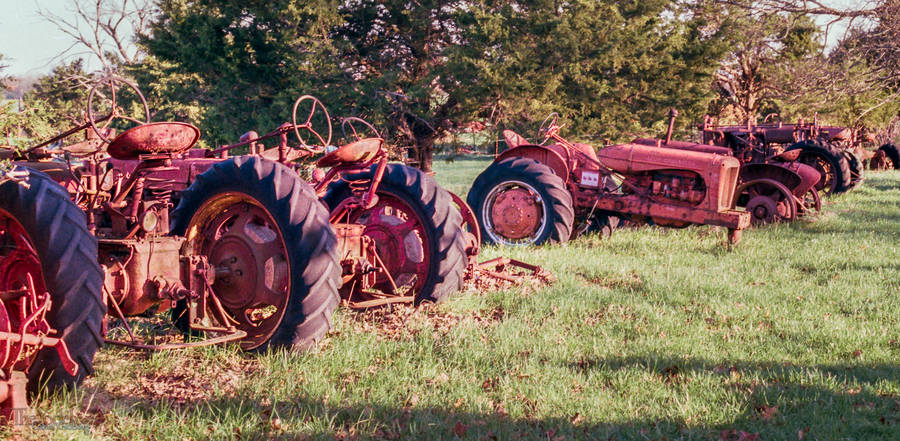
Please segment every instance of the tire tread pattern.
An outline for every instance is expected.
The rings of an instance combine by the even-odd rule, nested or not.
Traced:
[[[234,191],[248,195],[265,207],[279,226],[286,245],[291,267],[291,294],[282,321],[268,341],[252,350],[263,351],[269,347],[290,347],[296,349],[310,348],[323,338],[332,326],[332,316],[340,300],[338,292],[341,281],[341,272],[336,249],[336,237],[328,221],[328,213],[319,201],[313,189],[291,169],[280,163],[251,156],[242,156],[218,163],[199,176],[191,186],[182,193],[181,201],[172,214],[172,234],[184,235],[193,216],[206,200],[220,193]]]
[[[890,158],[893,163],[895,169],[900,170],[900,150],[895,144],[888,143],[883,145],[878,149],[884,151],[886,155]]]
[[[423,217],[426,229],[433,233],[430,238],[432,250],[436,250],[431,257],[429,275],[421,290],[415,294],[415,305],[427,301],[438,303],[462,289],[465,271],[468,261],[465,251],[465,234],[462,228],[462,217],[455,205],[448,191],[439,186],[433,178],[416,168],[400,164],[387,164],[380,186],[375,192],[386,192],[399,196],[409,202]],[[333,209],[350,194],[347,182],[340,180],[329,184],[324,200],[329,208]],[[367,172],[347,175],[345,179],[354,180],[371,178],[374,174],[376,165]]]
[[[809,140],[796,143],[788,147],[786,151],[801,149],[805,152],[816,154],[825,158],[830,162],[835,173],[835,179],[837,183],[831,193],[835,194],[845,192],[851,188],[852,177],[850,171],[850,166],[846,157],[842,153],[841,149],[835,146],[816,140]]]
[[[87,229],[85,213],[73,203],[68,192],[44,173],[29,170],[24,185],[11,181],[0,183],[0,205],[19,221],[30,237],[40,260],[45,285],[51,297],[52,305],[46,319],[66,344],[71,355],[80,368],[74,377],[65,371],[56,349],[47,347],[40,350],[27,370],[29,391],[35,392],[44,385],[50,390],[79,384],[86,376],[93,373],[93,357],[103,343],[101,329],[106,310],[102,292],[104,276],[97,259],[97,239]]]
[[[537,190],[543,192],[543,199],[549,202],[548,213],[549,229],[536,240],[535,245],[563,243],[570,239],[572,234],[575,216],[572,196],[566,187],[563,179],[555,174],[549,167],[533,159],[521,157],[512,157],[493,163],[476,178],[467,196],[467,202],[475,212],[479,225],[482,230],[482,241],[489,244],[493,243],[486,232],[482,206],[490,190],[501,182],[510,179],[521,180],[534,185]]]

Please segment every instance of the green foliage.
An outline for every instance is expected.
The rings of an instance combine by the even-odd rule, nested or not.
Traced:
[[[46,135],[52,131],[50,122],[52,116],[48,106],[43,103],[32,106],[26,106],[21,110],[19,101],[7,101],[4,96],[0,95],[0,145],[25,146],[35,139]],[[7,78],[1,74],[6,67],[3,61],[3,55],[0,53],[0,92],[5,92]]]
[[[574,133],[623,140],[646,132],[647,128],[662,132],[668,108],[675,107],[690,120],[700,118],[711,95],[708,85],[715,69],[715,63],[724,53],[722,29],[694,7],[664,0],[641,2],[585,1],[561,3],[553,1],[523,2],[480,2],[474,14],[470,39],[481,43],[458,46],[454,61],[471,68],[472,76],[467,84],[473,100],[491,99],[482,115],[491,115],[505,125],[533,133],[539,120],[553,110],[572,122]]]
[[[181,115],[200,125],[211,143],[233,142],[245,130],[268,131],[287,119],[292,100],[305,92],[320,96],[334,115],[362,115],[383,130],[391,145],[413,146],[426,169],[434,140],[472,121],[482,120],[517,127],[532,125],[550,111],[559,111],[573,123],[578,134],[625,138],[645,131],[648,126],[662,131],[668,107],[676,107],[691,120],[700,117],[711,94],[708,87],[717,59],[724,53],[723,36],[710,20],[693,7],[666,0],[626,3],[579,0],[558,6],[556,2],[424,1],[411,8],[407,1],[302,2],[287,0],[264,4],[203,0],[166,0],[160,3],[161,13],[142,42],[151,56],[148,63],[133,68],[135,78],[147,77],[160,97],[190,107]]]
[[[81,58],[66,64],[62,64],[54,68],[51,73],[40,78],[30,91],[25,94],[24,101],[26,108],[43,107],[47,109],[48,117],[58,126],[60,131],[64,130],[69,126],[75,126],[85,120],[85,105],[91,84],[91,75],[84,70],[84,62]]]
[[[821,32],[810,16],[799,14],[759,13],[735,6],[712,10],[720,16],[730,50],[719,66],[714,85],[718,95],[710,104],[710,112],[723,122],[742,123],[759,119],[771,113],[778,113],[784,118],[789,116],[782,107],[802,103],[805,99],[815,97],[821,77],[818,66],[823,64],[822,48],[819,42]]]
[[[184,73],[177,64],[160,60],[152,56],[147,56],[139,63],[122,66],[122,72],[134,81],[144,95],[151,112],[151,119],[155,121],[182,121],[196,124],[211,125],[215,126],[216,122],[206,123],[204,119],[210,97],[210,89],[198,74]],[[199,142],[203,146],[216,146],[215,138],[210,139],[210,133],[204,132]]]
[[[43,103],[39,102],[19,110],[18,102],[11,101],[0,104],[0,144],[22,147],[28,146],[35,141],[47,137],[55,132],[53,124],[53,112]]]
[[[150,96],[166,97],[164,114],[184,118],[201,126],[207,143],[214,145],[235,142],[242,133],[248,130],[267,131],[290,119],[289,112],[294,99],[304,93],[317,93],[328,85],[328,78],[340,75],[328,33],[337,23],[336,2],[325,0],[312,2],[284,0],[270,2],[165,0],[159,3],[160,12],[158,20],[151,25],[150,36],[140,40],[150,55],[142,65],[128,67],[131,73],[145,84],[150,84]]]

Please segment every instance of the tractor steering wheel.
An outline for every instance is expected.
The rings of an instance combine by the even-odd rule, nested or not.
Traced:
[[[551,136],[551,129],[560,127],[558,126],[559,114],[556,112],[551,112],[543,121],[539,127],[537,134],[537,139],[541,139],[540,145],[544,145]]]
[[[359,141],[365,138],[381,138],[381,135],[373,125],[361,118],[357,117],[345,117],[341,119],[341,130],[344,141],[345,139],[349,143]],[[364,126],[364,129],[368,129],[374,136],[365,137],[360,134],[365,132],[357,130],[356,124],[360,124]],[[349,130],[349,134],[353,137],[348,136],[348,128]]]
[[[87,105],[87,117],[91,128],[101,140],[108,144],[113,141],[107,137],[109,127],[115,119],[123,119],[140,125],[147,124],[150,119],[150,112],[145,98],[136,85],[126,79],[116,76],[109,76],[98,81],[89,91]],[[133,92],[139,101],[143,109],[143,120],[130,116],[119,104],[117,96],[117,89],[120,89],[120,84],[126,86],[124,91]],[[96,117],[94,106],[94,96],[105,100],[109,107],[109,114],[100,118]],[[101,90],[105,85],[109,86],[108,96]],[[123,95],[119,93],[119,99]],[[98,126],[99,122],[103,124]]]
[[[313,135],[312,141],[319,141],[324,149],[330,144],[332,135],[332,124],[327,110],[320,100],[310,95],[304,95],[297,99],[293,106],[292,115],[292,121],[295,134],[303,147],[308,149],[312,148],[306,141],[301,134],[300,128],[304,129]],[[323,138],[318,131],[313,128],[313,121],[319,109],[324,113],[325,123],[321,124],[327,124],[327,138]],[[302,123],[298,124],[297,111],[303,101],[312,101],[309,104],[309,112],[307,118]]]

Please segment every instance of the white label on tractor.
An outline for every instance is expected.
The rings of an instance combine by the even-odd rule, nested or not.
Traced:
[[[585,186],[598,187],[599,185],[599,172],[583,171],[581,178],[581,185]]]

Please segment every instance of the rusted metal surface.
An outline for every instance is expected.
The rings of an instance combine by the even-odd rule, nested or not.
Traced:
[[[109,107],[114,110],[106,117],[90,119],[80,130],[90,127],[95,136],[75,149],[86,154],[82,163],[73,169],[50,160],[50,154],[41,153],[34,164],[57,174],[86,214],[89,230],[98,237],[100,262],[105,274],[104,295],[111,317],[119,320],[128,336],[106,339],[111,344],[149,350],[172,349],[237,341],[244,347],[255,347],[271,335],[286,310],[289,271],[285,269],[287,246],[266,209],[236,193],[222,193],[198,209],[186,238],[169,235],[169,213],[182,192],[189,187],[196,177],[227,157],[230,150],[247,145],[252,153],[293,166],[323,154],[310,182],[321,196],[332,181],[375,169],[367,180],[349,180],[350,194],[331,213],[332,225],[337,233],[343,277],[342,297],[353,309],[413,301],[415,291],[424,284],[434,252],[427,240],[421,215],[402,198],[378,191],[388,160],[381,137],[365,137],[349,122],[354,140],[330,152],[331,126],[327,111],[319,100],[305,95],[295,103],[293,114],[294,124],[287,123],[262,136],[250,131],[240,141],[211,151],[193,148],[200,132],[188,123],[152,123],[129,118],[136,126],[116,136],[107,123],[121,116],[114,101]],[[215,336],[188,342],[144,340],[129,326],[128,319],[150,310],[161,311],[180,305],[188,330],[213,332]],[[301,103],[312,105],[304,121],[296,117]],[[327,122],[327,133],[315,124],[321,121],[319,111]],[[266,149],[262,141],[276,139],[276,146]],[[294,145],[288,137],[295,134],[301,145]],[[477,254],[477,245],[470,248],[472,262]],[[44,338],[40,344],[55,343]]]
[[[365,138],[340,147],[334,151],[325,155],[317,161],[316,166],[323,168],[333,167],[345,163],[365,163],[374,159],[381,149],[385,140],[378,138]]]
[[[736,159],[740,166],[739,180],[732,200],[733,206],[742,207],[751,214],[753,224],[781,221],[789,221],[820,207],[816,185],[821,188],[820,178],[823,174],[814,167],[798,162],[800,150],[785,152],[781,149],[761,149],[759,144],[771,140],[784,141],[795,137],[796,127],[780,123],[757,127],[737,126],[711,128],[708,123],[704,125],[704,139],[717,145],[700,144],[681,141],[668,141],[644,138],[635,140],[634,143],[649,146],[664,147],[668,149],[695,152],[711,153]],[[674,116],[670,115],[670,127],[674,121]]]
[[[8,420],[15,420],[14,412],[23,412],[28,406],[26,396],[26,378],[21,369],[29,367],[41,347],[54,347],[66,371],[71,375],[76,375],[79,368],[72,358],[64,341],[55,336],[58,332],[47,322],[47,314],[52,308],[51,298],[44,285],[40,262],[30,237],[16,219],[7,212],[0,210],[0,235],[4,242],[3,255],[0,259],[0,375],[0,415]]]
[[[516,240],[537,235],[541,222],[543,205],[539,203],[533,192],[521,187],[517,187],[509,189],[499,188],[492,205],[491,216],[492,225],[497,232],[505,237]]]
[[[524,284],[535,286],[546,285],[557,281],[553,274],[539,266],[530,264],[517,260],[504,257],[500,257],[477,263],[471,262],[467,269],[466,284],[471,290],[482,291],[520,287]]]
[[[704,143],[732,147],[741,144],[760,152],[777,152],[791,145],[801,142],[813,142],[841,152],[849,157],[850,169],[850,188],[862,180],[861,172],[862,168],[877,169],[885,167],[878,149],[874,149],[875,138],[861,130],[845,127],[821,125],[816,116],[810,123],[801,119],[795,123],[785,124],[780,121],[776,124],[718,125],[711,124],[711,118],[707,117],[704,122],[699,126]],[[819,190],[833,188],[833,173],[830,166],[819,161],[809,161],[809,165],[818,169],[822,176],[817,186]],[[753,162],[760,162],[757,157]]]
[[[749,224],[749,215],[732,210],[732,198],[737,182],[740,163],[735,159],[724,155],[699,151],[661,149],[656,147],[665,144],[665,139],[609,146],[596,150],[588,145],[569,142],[559,134],[560,126],[549,116],[538,132],[547,139],[546,145],[528,144],[523,137],[510,131],[503,132],[507,142],[514,146],[499,155],[496,161],[514,157],[529,158],[549,166],[554,173],[563,179],[573,199],[577,215],[585,216],[597,210],[603,210],[639,221],[651,219],[659,225],[682,226],[689,224],[706,224],[724,226],[733,230],[745,229]],[[487,221],[500,226],[510,237],[531,234],[533,225],[525,222],[533,213],[529,211],[528,197],[533,197],[538,193],[525,191],[529,196],[514,194],[511,202],[503,204],[500,208],[511,206],[517,210],[495,210]],[[614,175],[621,181],[621,191],[610,190]],[[510,188],[510,192],[520,191],[523,187]],[[673,145],[679,142],[668,140]]]
[[[161,122],[157,123],[149,123],[137,126],[126,131],[116,137],[108,144],[107,151],[114,159],[136,159],[142,155],[165,153],[180,153],[194,146],[200,137],[200,131],[194,126],[186,123],[172,122]]]
[[[88,139],[74,149],[81,153],[90,153],[79,165],[71,166],[42,153],[32,162],[36,169],[46,170],[69,190],[74,200],[86,212],[89,230],[98,237],[99,259],[105,274],[104,297],[111,315],[122,320],[129,339],[108,342],[143,349],[162,349],[204,345],[239,340],[243,346],[257,346],[271,335],[285,310],[289,272],[286,268],[286,246],[271,215],[255,201],[237,194],[225,193],[212,197],[198,210],[199,228],[191,239],[169,235],[169,214],[179,195],[197,176],[227,156],[227,150],[217,153],[191,148],[200,136],[199,130],[188,124],[172,122],[148,123],[149,113],[142,95],[136,86],[118,79],[108,81],[111,90],[102,95],[111,101],[105,105],[110,114],[99,118],[95,113],[96,87],[89,93],[88,120],[76,130],[63,133],[54,141],[90,127]],[[186,326],[195,331],[210,331],[219,335],[197,342],[155,344],[139,340],[128,325],[128,319],[152,309],[163,312],[177,302],[186,303]],[[132,88],[144,108],[144,120],[125,115],[115,100],[118,82]],[[114,119],[125,120],[137,125],[116,136],[109,125]],[[294,129],[288,125],[280,134],[285,135]],[[45,339],[40,344],[54,343]]]

